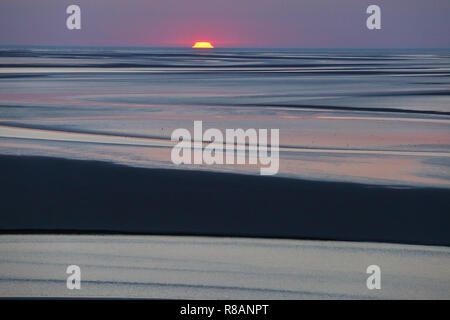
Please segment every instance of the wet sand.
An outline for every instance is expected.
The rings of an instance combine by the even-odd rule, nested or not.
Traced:
[[[347,183],[309,181],[294,179],[195,171],[136,168],[96,161],[82,161],[40,157],[0,156],[1,195],[0,210],[0,230],[4,233],[46,233],[131,233],[140,234],[234,236],[332,240],[390,242],[429,245],[450,245],[448,227],[450,220],[450,189],[368,185]]]
[[[419,246],[373,243],[263,239],[156,236],[118,236],[58,235],[1,235],[0,240],[0,297],[57,297],[211,299],[450,299],[450,248],[444,247]],[[81,290],[67,290],[66,285],[66,268],[74,263],[81,268]],[[381,268],[381,290],[368,290],[366,286],[367,277],[366,268],[374,263]]]

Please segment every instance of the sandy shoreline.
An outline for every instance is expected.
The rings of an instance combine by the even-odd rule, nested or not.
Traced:
[[[59,235],[0,235],[0,297],[129,298],[212,299],[450,299],[450,273],[448,266],[450,259],[450,248],[394,244],[266,239],[159,236],[119,236]],[[374,263],[381,268],[381,290],[368,290],[366,286],[366,267]],[[66,285],[66,267],[73,264],[81,267],[81,290],[67,290]]]

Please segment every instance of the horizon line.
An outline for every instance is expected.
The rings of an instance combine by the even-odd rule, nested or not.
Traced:
[[[387,50],[441,50],[450,49],[450,47],[318,47],[282,46],[219,46],[215,45],[214,48],[209,48],[204,51],[213,51],[219,49],[292,49],[315,50]],[[66,45],[44,44],[0,44],[0,48],[13,47],[38,47],[61,48],[131,48],[154,49],[191,49],[197,51],[199,49],[195,49],[190,45]]]

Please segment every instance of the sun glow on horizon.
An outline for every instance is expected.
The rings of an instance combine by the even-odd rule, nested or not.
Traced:
[[[195,43],[192,47],[193,48],[214,48],[214,46],[209,42],[203,41],[199,41]]]

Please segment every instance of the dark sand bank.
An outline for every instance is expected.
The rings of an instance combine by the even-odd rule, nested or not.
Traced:
[[[143,169],[92,161],[82,161],[35,157],[0,156],[0,228],[3,233],[23,231],[33,232],[48,231],[56,232],[83,231],[122,232],[133,233],[250,236],[393,242],[438,245],[450,245],[450,190],[434,188],[393,188],[345,183],[317,182],[280,178],[178,170]]]

